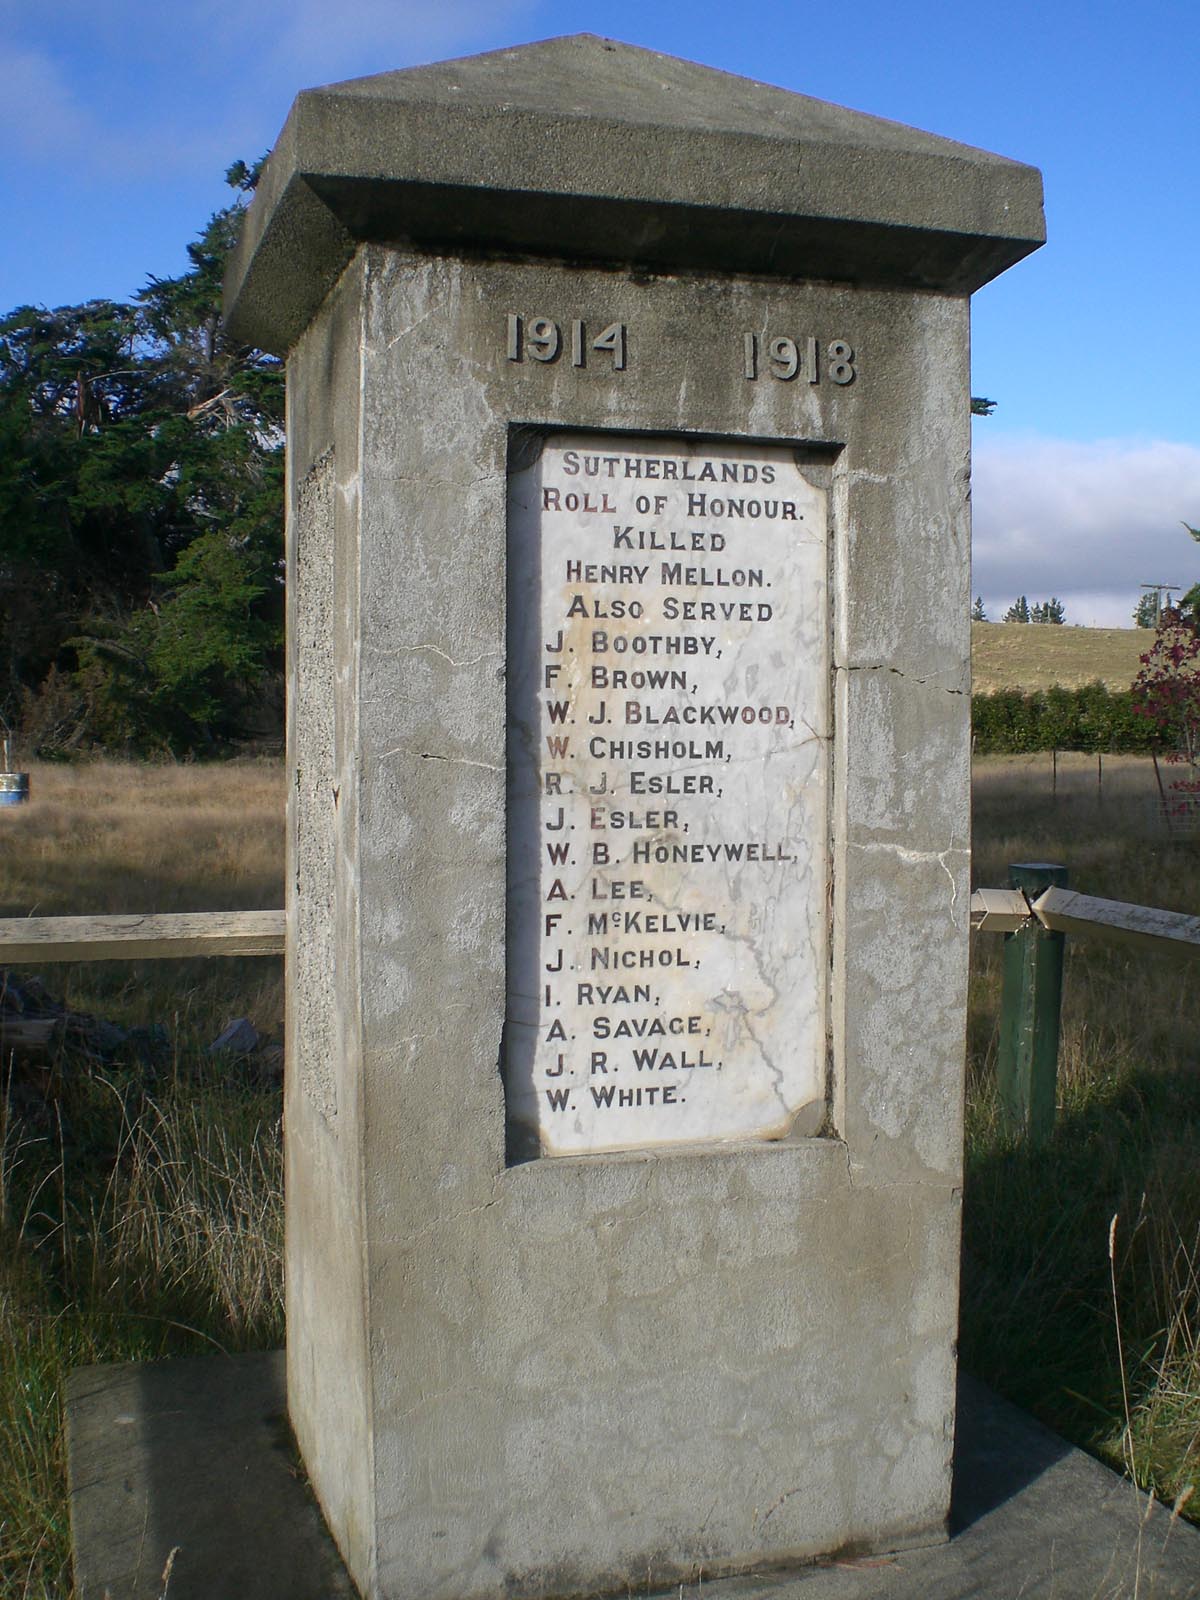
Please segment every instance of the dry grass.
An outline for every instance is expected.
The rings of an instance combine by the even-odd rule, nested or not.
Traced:
[[[1153,641],[1153,632],[1141,629],[1106,629],[1027,624],[972,623],[972,664],[974,693],[989,693],[1001,689],[1019,689],[1027,692],[1059,685],[1070,689],[1099,680],[1111,690],[1128,690],[1139,669],[1139,657]]]
[[[86,1136],[64,1132],[63,1118],[43,1129],[9,1122],[0,1161],[0,1461],[0,1593],[16,1597],[56,1597],[70,1594],[70,1558],[60,1394],[67,1371],[98,1362],[155,1359],[166,1355],[269,1347],[282,1341],[282,1165],[277,1097],[228,1087],[167,1086],[160,1100],[130,1093],[128,1082],[94,1079],[76,1088],[71,1109],[88,1117]]]
[[[31,768],[32,801],[24,807],[0,809],[0,917],[266,909],[283,905],[284,780],[280,762],[257,761],[219,765],[146,765],[100,762],[77,766],[38,764]],[[175,962],[114,962],[46,967],[39,972],[53,993],[81,1011],[95,1012],[124,1025],[167,1024],[180,1041],[210,1039],[235,1015],[246,1015],[264,1034],[279,1034],[282,1012],[282,964],[280,960],[199,959]]]
[[[1000,1127],[993,1084],[1000,997],[1001,940],[983,934],[974,940],[969,1045],[968,1128],[962,1345],[966,1365],[1055,1427],[1171,1501],[1200,1482],[1200,1031],[1196,1026],[1200,971],[1195,959],[1072,938],[1067,940],[1057,1126],[1051,1146],[1041,1153],[1013,1147]],[[1070,866],[1072,887],[1111,898],[1200,913],[1200,844],[1168,837],[1154,821],[1152,767],[1141,758],[1105,758],[1103,788],[1097,788],[1095,758],[1059,758],[1058,795],[1051,792],[1051,762],[1045,758],[986,758],[975,766],[975,884],[1003,886],[1009,861],[1058,860]],[[1119,1348],[1108,1257],[1109,1231],[1114,1215],[1116,1295],[1124,1349]]]
[[[1141,756],[1102,756],[1045,752],[1029,755],[979,757],[973,766],[973,882],[977,887],[1006,885],[1007,863],[1035,859],[1062,860],[1071,869],[1071,887],[1090,894],[1189,911],[1200,910],[1197,843],[1187,837],[1173,837],[1160,820],[1159,793],[1152,760]],[[1184,769],[1159,764],[1164,785]]]
[[[133,913],[267,908],[283,904],[282,838],[284,795],[282,768],[278,762],[148,766],[101,762],[77,766],[37,764],[30,770],[33,803],[0,811],[0,916]]]

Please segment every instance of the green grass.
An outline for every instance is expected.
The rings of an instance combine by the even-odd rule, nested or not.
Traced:
[[[173,1047],[152,1069],[132,1058],[103,1065],[63,1057],[35,1082],[18,1062],[0,1161],[0,1594],[62,1600],[71,1593],[60,1393],[66,1371],[95,1362],[274,1346],[282,1339],[279,1091],[256,1084],[243,1067],[216,1068],[204,1047],[231,1016],[250,1014],[264,1031],[279,1032],[280,964],[262,959],[45,968],[51,991],[123,1023],[165,1022]],[[1194,961],[1068,940],[1058,1128],[1047,1151],[1014,1148],[998,1121],[992,1083],[998,1024],[1000,939],[975,936],[969,1022],[962,1354],[965,1366],[1057,1428],[1194,1516],[1200,1494],[1185,1500],[1200,1471],[1200,970]],[[84,777],[49,795],[55,814],[23,819],[24,862],[12,851],[0,876],[0,910],[44,910],[162,910],[280,903],[282,777],[275,769],[101,769],[106,822],[95,825],[96,787]],[[1099,790],[1094,758],[1058,757],[1058,795],[1052,794],[1050,757],[983,759],[975,776],[975,883],[1002,886],[1008,861],[1062,859],[1080,890],[1192,912],[1200,912],[1200,844],[1163,838],[1153,823],[1154,779],[1146,761],[1106,757]],[[94,826],[81,872],[71,807]],[[131,857],[142,843],[135,908],[127,903]],[[187,851],[178,848],[178,812],[187,815]]]

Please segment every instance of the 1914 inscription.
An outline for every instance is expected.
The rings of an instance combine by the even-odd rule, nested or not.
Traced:
[[[551,1155],[784,1135],[824,1091],[827,854],[828,648],[826,500],[786,447],[664,438],[555,434],[511,472],[509,502],[508,998],[505,1063],[508,1118]]]

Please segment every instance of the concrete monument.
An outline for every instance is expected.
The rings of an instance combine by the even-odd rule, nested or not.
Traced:
[[[579,36],[302,93],[264,172],[226,288],[233,333],[289,357],[289,1059],[287,1079],[289,1410],[315,1489],[355,1580],[368,1596],[437,1600],[616,1592],[944,1536],[953,1443],[966,956],[969,720],[968,295],[1042,241],[1041,182],[1032,168],[824,103],[597,38]]]

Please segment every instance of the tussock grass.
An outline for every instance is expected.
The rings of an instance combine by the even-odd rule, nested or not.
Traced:
[[[1190,1492],[1200,1477],[1200,960],[1067,939],[1057,1125],[1050,1148],[1038,1152],[1012,1146],[1002,1130],[993,1084],[1000,1001],[1001,940],[985,934],[974,939],[969,1036],[962,1351],[965,1364],[1017,1402],[1171,1503],[1183,1494],[1185,1516],[1200,1509]],[[1092,757],[1060,758],[1058,796],[1051,795],[1050,758],[984,758],[975,768],[975,883],[1001,887],[1009,861],[1056,860],[1069,865],[1072,887],[1105,897],[1200,912],[1200,843],[1170,839],[1153,819],[1154,777],[1149,763],[1137,758],[1106,758],[1101,789]],[[1107,1251],[1114,1216],[1112,1274]]]
[[[137,765],[103,762],[74,766],[35,764],[31,769],[32,804],[4,810],[0,832],[0,916],[260,909],[282,905],[284,791],[280,763],[254,761],[220,765]]]

